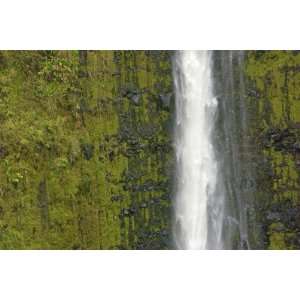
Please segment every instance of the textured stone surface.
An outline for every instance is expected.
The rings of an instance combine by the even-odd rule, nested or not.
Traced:
[[[257,217],[257,221],[261,228],[262,243],[259,248],[272,249],[299,249],[300,228],[299,217],[299,165],[300,117],[300,55],[298,51],[248,51],[246,68],[247,82],[248,109],[251,117],[250,129],[253,148],[256,155],[254,163],[256,164],[257,184],[255,198]]]
[[[5,249],[140,249],[165,248],[169,247],[170,207],[170,178],[167,174],[171,167],[170,127],[172,103],[167,109],[161,106],[160,94],[172,93],[171,62],[169,52],[153,51],[1,51],[0,84],[0,248]]]
[[[174,109],[174,96],[172,84],[171,52],[157,51],[0,51],[0,249],[166,249],[171,247],[171,184],[174,159],[172,148],[172,117]],[[299,186],[300,152],[300,56],[298,51],[246,51],[244,60],[245,92],[246,100],[245,107],[249,121],[247,136],[250,147],[239,152],[256,173],[237,183],[246,194],[255,190],[253,207],[247,207],[250,237],[253,248],[276,249],[300,249]]]

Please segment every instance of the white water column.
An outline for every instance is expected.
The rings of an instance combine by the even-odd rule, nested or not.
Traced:
[[[211,51],[177,51],[174,63],[174,74],[176,97],[176,118],[175,141],[177,165],[176,178],[175,213],[174,228],[174,241],[178,249],[208,249],[209,232],[215,236],[212,238],[220,240],[214,242],[214,248],[220,248],[222,215],[218,207],[214,214],[215,199],[216,189],[218,177],[217,163],[212,140],[212,134],[214,127],[217,102],[213,95],[212,78],[211,55]]]

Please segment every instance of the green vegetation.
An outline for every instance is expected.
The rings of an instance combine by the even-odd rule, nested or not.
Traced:
[[[173,103],[172,78],[170,52],[164,51],[0,51],[0,249],[168,249],[170,238],[171,174],[174,162],[171,143]],[[299,224],[300,116],[300,53],[296,51],[247,51],[245,63],[247,101],[247,109],[250,120],[250,137],[256,173],[255,209],[263,241],[260,247],[268,249],[300,249]]]
[[[171,167],[171,150],[168,131],[172,106],[165,107],[161,97],[172,91],[170,52],[154,51],[0,51],[0,249],[106,249],[167,248],[169,237],[170,183],[167,174]]]
[[[258,221],[261,225],[264,238],[263,248],[274,249],[294,249],[300,247],[299,230],[299,223],[298,219],[300,206],[299,197],[300,186],[299,182],[300,156],[300,53],[296,51],[248,51],[247,56],[246,73],[248,81],[248,103],[251,120],[250,129],[253,142],[255,146],[259,165],[256,170],[257,174],[256,209],[258,213]]]

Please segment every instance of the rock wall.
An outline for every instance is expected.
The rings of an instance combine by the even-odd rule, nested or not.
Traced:
[[[252,164],[255,170],[256,177],[255,208],[260,239],[256,247],[266,249],[300,249],[300,205],[299,201],[300,142],[300,51],[247,51],[246,58],[245,72],[247,77],[247,107],[250,118],[251,149],[248,151],[254,153]]]
[[[172,247],[170,232],[171,215],[172,173],[174,161],[172,150],[172,118],[174,107],[171,60],[172,53],[168,51],[0,51],[0,249],[166,249]],[[299,169],[300,165],[300,53],[296,51],[245,51],[243,58],[243,85],[248,124],[237,136],[242,141],[242,135],[247,134],[247,149],[238,148],[247,166],[252,166],[248,181],[237,182],[237,186],[246,185],[246,190],[241,194],[253,197],[253,204],[246,203],[250,247],[260,249],[300,249]],[[242,82],[237,76],[238,62],[232,70],[237,82]],[[234,97],[242,98],[235,92]]]
[[[164,51],[0,51],[0,249],[165,249],[170,247],[170,206],[172,158],[171,137],[173,101],[172,86],[171,53]]]

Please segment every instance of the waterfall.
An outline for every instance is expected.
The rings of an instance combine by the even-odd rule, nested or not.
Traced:
[[[224,222],[224,226],[223,239],[225,243],[224,247],[227,249],[250,249],[248,233],[248,213],[253,203],[253,190],[255,186],[255,182],[254,173],[251,166],[251,147],[247,132],[248,122],[248,118],[246,104],[246,95],[244,77],[244,51],[215,51],[214,56],[214,91],[218,95],[219,103],[218,109],[220,122],[219,127],[220,135],[215,144],[220,154],[219,159],[222,171],[222,176],[225,188],[224,190],[226,202],[226,216]],[[250,223],[254,226],[254,220]]]
[[[176,100],[175,146],[176,152],[176,191],[174,205],[173,235],[176,248],[181,249],[250,249],[248,219],[251,218],[251,230],[255,232],[253,201],[254,196],[255,180],[251,166],[251,147],[247,130],[248,117],[246,113],[245,87],[243,71],[244,55],[242,51],[180,51],[175,54],[173,72]]]
[[[224,204],[222,189],[218,174],[218,166],[212,137],[215,127],[217,102],[213,94],[212,67],[212,53],[208,51],[178,51],[174,59],[174,75],[176,98],[176,116],[175,141],[177,168],[175,206],[174,239],[177,249],[223,249],[222,231]]]

